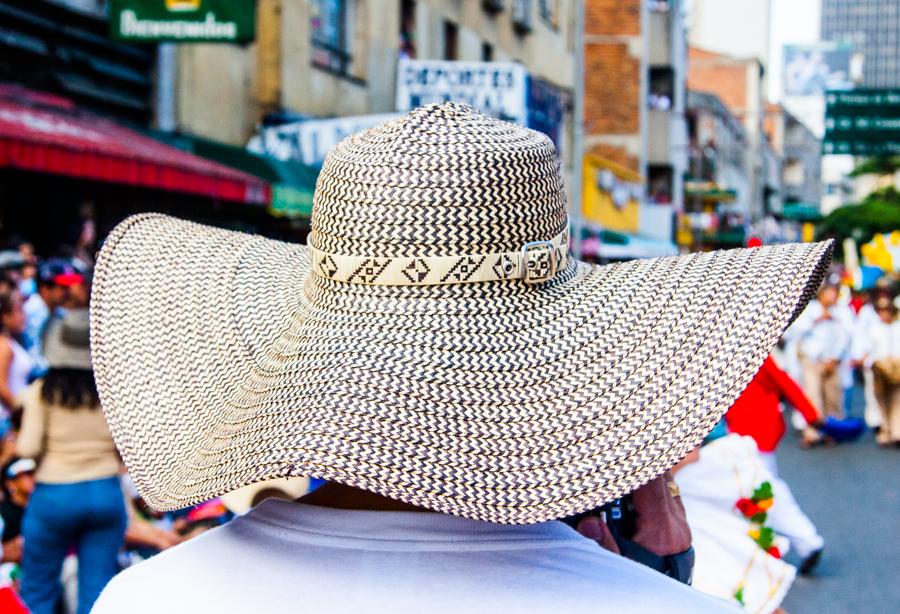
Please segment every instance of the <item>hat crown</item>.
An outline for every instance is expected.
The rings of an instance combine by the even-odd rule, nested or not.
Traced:
[[[546,135],[511,123],[491,118],[465,105],[450,102],[419,107],[404,116],[346,138],[330,151],[320,172],[315,192],[310,244],[318,250],[331,254],[395,258],[476,254],[517,251],[532,241],[548,240],[562,232],[567,224],[566,199],[555,148]]]

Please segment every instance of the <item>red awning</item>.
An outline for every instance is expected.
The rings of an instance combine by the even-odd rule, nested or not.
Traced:
[[[270,201],[270,186],[262,179],[177,149],[108,120],[81,110],[70,100],[12,85],[0,85],[0,168],[12,167],[26,170],[191,194],[213,199],[265,205]]]

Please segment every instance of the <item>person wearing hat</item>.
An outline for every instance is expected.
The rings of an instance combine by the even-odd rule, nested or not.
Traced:
[[[37,289],[25,302],[26,326],[22,335],[23,343],[37,363],[35,374],[40,376],[47,368],[47,362],[43,350],[44,338],[48,323],[67,300],[69,287],[82,284],[82,277],[66,260],[59,258],[51,258],[41,263],[38,268]]]
[[[96,604],[95,612],[173,612],[521,612],[713,612],[730,607],[611,549],[640,554],[641,559],[685,580],[691,539],[676,492],[664,472],[701,441],[739,394],[821,281],[833,247],[827,243],[756,248],[596,267],[570,256],[566,199],[555,148],[547,136],[452,103],[427,106],[344,140],[330,151],[317,180],[309,245],[284,243],[157,215],[132,216],[111,232],[98,258],[91,305],[93,357],[104,412],[134,483],[148,504],[159,510],[179,509],[266,479],[308,475],[328,482],[296,503],[269,499],[231,522],[124,571],[112,581]],[[638,524],[629,542],[615,542],[599,517],[588,516],[574,530],[562,520],[631,493]],[[220,561],[241,561],[237,575]]]
[[[87,614],[103,588],[118,570],[117,556],[123,544],[126,525],[126,512],[119,478],[120,460],[99,404],[92,366],[89,339],[89,316],[86,308],[69,311],[51,324],[46,336],[45,351],[50,368],[42,378],[32,383],[20,396],[23,411],[21,428],[17,442],[18,454],[37,459],[35,485],[22,526],[24,540],[21,595],[32,614],[52,614],[60,597],[60,571],[69,549],[75,545],[78,559],[78,614]]]

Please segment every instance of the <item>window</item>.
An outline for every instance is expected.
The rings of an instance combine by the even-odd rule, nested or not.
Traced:
[[[512,21],[514,29],[520,34],[529,33],[532,29],[532,0],[513,0],[512,9]]]
[[[415,0],[403,0],[401,6],[400,39],[400,56],[404,58],[416,58],[416,38],[415,34],[416,8],[416,4]]]
[[[330,71],[343,75],[347,74],[351,58],[348,48],[347,23],[347,2],[343,0],[314,0],[310,1],[311,21],[312,64]]]
[[[553,29],[557,29],[559,25],[558,12],[558,0],[539,0],[538,4],[540,16],[547,26]]]
[[[493,47],[490,43],[486,42],[482,42],[481,49],[481,60],[487,62],[493,61]]]
[[[673,170],[671,166],[665,165],[648,165],[647,195],[647,201],[653,204],[662,205],[668,205],[672,203]]]
[[[445,19],[443,29],[443,40],[444,46],[443,59],[448,60],[456,60],[458,56],[458,26],[453,22]]]
[[[669,67],[651,67],[649,73],[649,82],[648,105],[650,109],[655,110],[667,111],[671,109],[674,104],[674,84],[675,82],[673,69]]]

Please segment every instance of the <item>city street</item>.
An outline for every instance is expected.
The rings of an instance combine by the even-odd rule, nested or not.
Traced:
[[[900,525],[900,482],[897,477],[900,466],[900,450],[885,450],[878,448],[871,433],[857,442],[829,448],[801,449],[794,437],[786,436],[779,453],[779,470],[792,489],[799,503],[817,525],[826,542],[823,560],[812,577],[798,577],[782,606],[791,614],[854,612],[865,613],[895,612],[900,601],[900,587],[895,578],[900,564]]]

